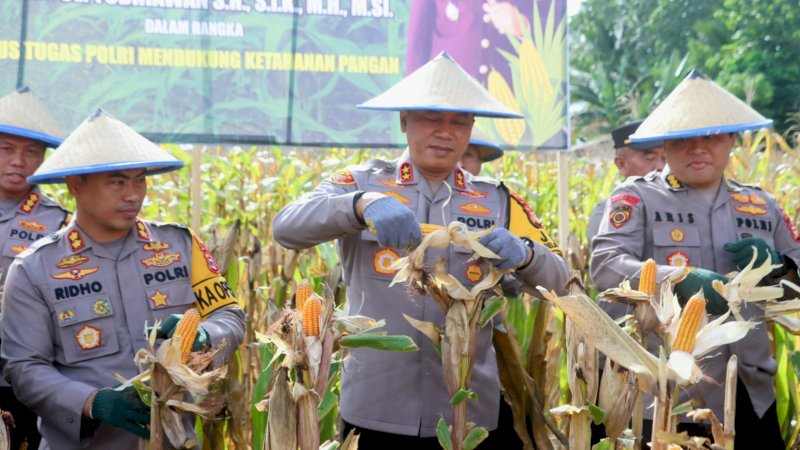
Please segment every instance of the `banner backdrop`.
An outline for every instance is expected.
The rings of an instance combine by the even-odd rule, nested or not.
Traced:
[[[163,142],[216,143],[249,143],[310,146],[388,147],[405,145],[396,114],[356,110],[355,105],[377,95],[444,49],[505,103],[526,115],[526,120],[480,120],[478,126],[508,149],[566,149],[567,93],[565,0],[525,0],[489,2],[485,0],[24,0],[0,2],[0,86],[3,94],[25,84],[50,108],[65,129],[71,129],[99,106],[152,139]]]

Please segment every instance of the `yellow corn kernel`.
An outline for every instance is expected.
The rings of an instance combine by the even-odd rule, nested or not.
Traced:
[[[321,303],[319,295],[314,294],[306,300],[302,310],[302,322],[305,333],[305,336],[319,336],[320,332],[319,318],[321,310]]]
[[[313,293],[312,286],[308,280],[304,279],[297,286],[295,297],[296,310],[303,311],[303,308],[306,301]]]
[[[491,70],[487,78],[488,89],[493,96],[499,100],[506,106],[516,112],[521,111],[518,102],[512,90],[501,74],[495,70]],[[525,132],[525,121],[514,119],[494,119],[493,122],[498,133],[505,143],[516,146],[520,141]]]
[[[187,310],[177,324],[173,337],[177,336],[181,336],[181,363],[185,364],[192,349],[192,346],[196,337],[201,319],[199,312],[196,308],[192,308]]]
[[[447,230],[444,226],[433,224],[421,223],[420,225],[422,232],[422,236],[424,237],[431,233],[435,231],[441,230],[445,231]]]
[[[652,259],[648,259],[643,265],[641,271],[638,290],[649,295],[654,295],[656,291],[656,262]]]
[[[683,310],[681,315],[676,338],[672,346],[672,351],[682,351],[691,354],[694,349],[696,336],[700,328],[706,309],[706,301],[701,295],[694,295],[687,303]]]

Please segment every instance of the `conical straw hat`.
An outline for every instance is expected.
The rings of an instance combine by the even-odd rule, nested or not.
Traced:
[[[771,126],[772,120],[767,119],[729,92],[697,71],[692,71],[644,121],[630,138],[633,143],[667,139],[675,139],[722,134],[762,128]]]
[[[68,136],[61,146],[51,155],[27,181],[42,184],[64,182],[66,176],[112,171],[145,168],[148,175],[171,171],[182,167],[184,163],[145,138],[131,128],[99,108],[93,115],[88,118]]]
[[[23,87],[0,99],[0,133],[8,134],[36,140],[43,142],[49,146],[56,147],[62,143],[65,134],[46,107],[39,101],[27,87]]]
[[[404,110],[428,110],[472,113],[477,116],[512,118],[524,117],[510,109],[496,99],[476,80],[466,72],[446,53],[442,52],[436,57],[381,94],[356,107],[364,109],[399,111]]]
[[[477,128],[473,128],[469,144],[478,148],[479,158],[482,162],[488,162],[500,158],[504,152],[501,146],[491,142],[490,138],[478,129]]]

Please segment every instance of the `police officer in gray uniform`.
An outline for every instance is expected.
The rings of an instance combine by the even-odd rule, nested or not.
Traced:
[[[394,274],[390,264],[419,243],[421,238],[420,222],[445,226],[456,219],[475,231],[497,226],[481,242],[502,257],[493,263],[504,269],[512,269],[529,293],[538,285],[561,292],[569,274],[566,262],[560,257],[528,205],[502,184],[487,178],[474,178],[456,165],[467,147],[475,115],[499,117],[519,117],[487,93],[446,54],[442,54],[381,95],[359,106],[365,108],[400,111],[400,124],[407,137],[408,148],[397,161],[374,160],[335,174],[312,192],[284,207],[273,222],[274,238],[282,245],[297,250],[335,239],[347,287],[347,312],[386,320],[387,333],[412,336],[421,351],[402,354],[355,349],[346,360],[342,372],[341,414],[346,423],[345,431],[355,427],[361,434],[358,448],[439,448],[434,427],[441,416],[451,422],[451,407],[443,376],[441,360],[432,343],[406,321],[403,314],[443,326],[444,314],[429,296],[411,296],[404,285],[389,286]],[[478,394],[478,401],[470,401],[467,419],[492,431],[497,426],[500,388],[492,342],[492,326],[485,327],[481,332],[470,388]],[[427,265],[443,259],[449,272],[470,289],[486,275],[489,262],[471,260],[472,252],[453,247],[427,253]],[[500,448],[486,441],[483,448]]]
[[[724,173],[735,139],[734,132],[771,126],[771,122],[729,93],[697,72],[692,72],[643,123],[631,137],[633,143],[663,139],[667,166],[662,172],[627,180],[609,199],[600,232],[593,242],[591,275],[600,290],[616,286],[625,279],[637,280],[643,261],[652,258],[658,263],[657,280],[662,281],[678,266],[692,268],[687,277],[674,287],[681,303],[703,288],[709,314],[720,314],[727,310],[727,302],[711,287],[714,280],[726,281],[724,274],[744,268],[757,251],[759,264],[768,259],[784,266],[771,274],[770,284],[785,276],[797,279],[796,267],[800,258],[800,236],[789,218],[777,204],[774,197],[755,186],[745,185],[725,177]],[[710,408],[722,419],[726,363],[731,355],[737,355],[739,361],[736,418],[736,448],[783,448],[777,417],[772,378],[776,370],[765,325],[761,323],[740,341],[720,348],[717,353],[699,363],[709,380],[690,388],[682,394],[679,403],[692,399],[697,407]],[[742,310],[744,318],[761,322],[760,308],[747,304]],[[651,338],[651,351],[657,351],[657,342]],[[691,434],[705,431],[696,429]]]
[[[61,449],[96,448],[120,450],[137,448],[138,436],[148,437],[149,412],[132,387],[116,389],[115,373],[129,379],[139,373],[133,361],[137,350],[148,347],[144,327],[162,319],[159,337],[170,337],[181,314],[191,307],[197,308],[203,318],[193,349],[226,343],[223,359],[236,350],[244,335],[244,314],[204,244],[186,227],[142,220],[137,217],[147,190],[146,176],[176,169],[184,164],[108,114],[99,111],[78,127],[28,181],[35,183],[65,182],[76,201],[76,218],[68,227],[40,240],[18,256],[10,268],[4,294],[3,339],[0,351],[5,375],[19,399],[41,417],[42,448]]]
[[[53,117],[42,103],[38,101],[28,88],[21,88],[0,99],[0,286],[4,283],[7,270],[17,254],[22,252],[38,239],[59,229],[68,221],[69,213],[52,200],[42,195],[39,189],[28,183],[27,179],[43,162],[47,147],[57,147],[62,142],[64,134]],[[25,445],[29,448],[36,448],[39,444],[40,437],[36,427],[36,416],[16,399],[9,384],[0,375],[0,410],[10,411],[14,417],[16,427],[11,433],[11,448],[16,450]]]
[[[653,170],[662,170],[664,166],[663,150],[661,141],[656,141],[641,143],[632,143],[629,138],[643,121],[639,120],[622,125],[611,132],[615,151],[614,162],[620,174],[625,179],[634,176],[643,176]],[[602,198],[595,206],[590,213],[587,230],[587,241],[591,244],[592,239],[597,235],[604,214],[607,198]]]

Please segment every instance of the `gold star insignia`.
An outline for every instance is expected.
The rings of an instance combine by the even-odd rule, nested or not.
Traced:
[[[154,295],[149,297],[150,299],[153,303],[156,308],[162,307],[167,305],[168,296],[160,292],[160,290],[157,290]]]

